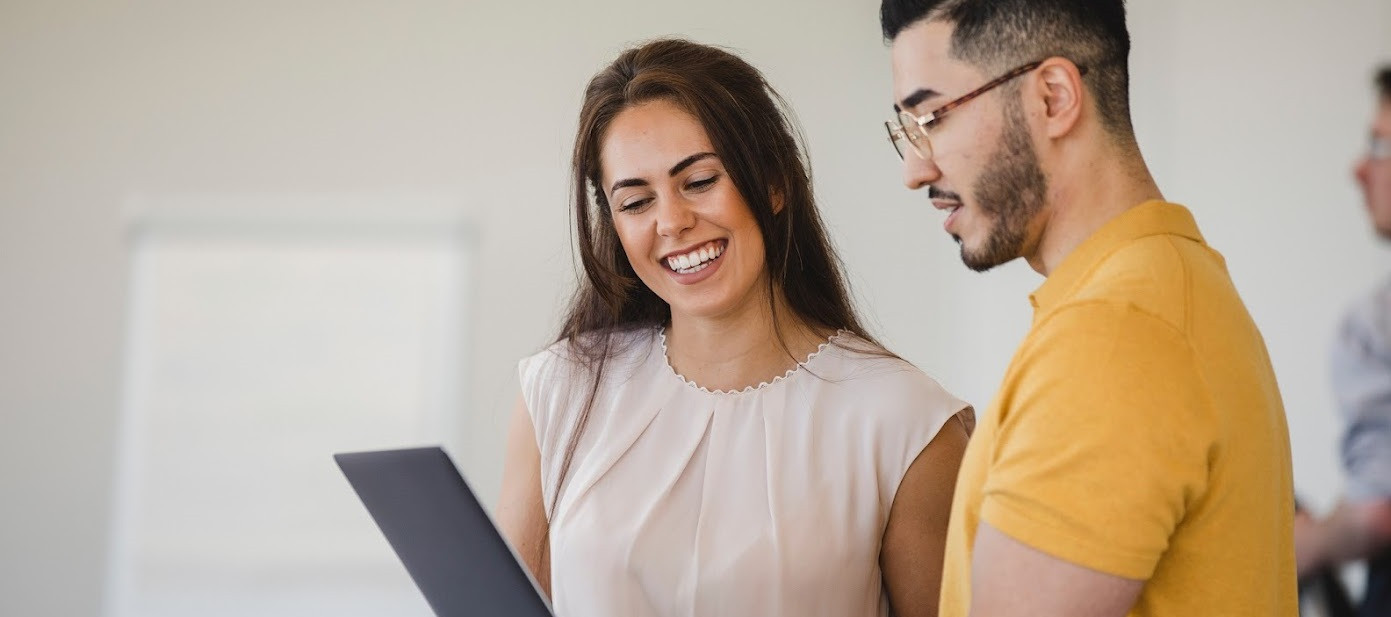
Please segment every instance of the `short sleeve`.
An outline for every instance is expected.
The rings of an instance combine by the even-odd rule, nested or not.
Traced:
[[[1391,498],[1391,348],[1387,348],[1391,335],[1386,320],[1391,317],[1391,302],[1386,293],[1380,293],[1354,307],[1343,321],[1334,345],[1332,360],[1332,381],[1339,408],[1346,422],[1341,448],[1341,458],[1347,478],[1347,497],[1357,501]]]
[[[908,470],[948,422],[959,422],[968,434],[974,429],[974,414],[969,404],[950,393],[935,380],[909,364],[893,384],[880,385],[872,392],[866,394],[865,400],[874,402],[881,407],[897,411],[885,416],[890,420],[881,427],[876,449],[879,459],[881,494],[884,499],[882,506],[886,515]]]
[[[554,350],[549,349],[523,359],[518,362],[518,371],[522,397],[533,424],[539,446],[544,446],[548,441],[550,424],[548,414],[549,393],[543,385],[549,381],[557,360]]]
[[[1166,322],[1133,306],[1106,302],[1093,302],[1063,307],[1040,323],[1017,360],[1018,379],[999,408],[1008,412],[1000,422],[982,498],[981,517],[1008,536],[1056,557],[1101,572],[1138,580],[1149,579],[1189,504],[1207,489],[1209,458],[1216,435],[1210,406],[1197,372],[1193,353],[1182,333]]]
[[[565,446],[563,442],[566,429],[561,421],[565,415],[565,403],[572,398],[569,394],[575,381],[574,363],[567,361],[567,350],[563,342],[519,361],[518,370],[522,397],[533,424],[538,448],[541,458],[541,480],[546,506],[549,512],[557,471],[556,463],[559,454]]]

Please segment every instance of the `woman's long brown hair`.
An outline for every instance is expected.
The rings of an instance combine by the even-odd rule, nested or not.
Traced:
[[[570,356],[591,370],[590,390],[585,406],[571,428],[552,497],[551,513],[555,509],[609,359],[618,352],[615,333],[667,324],[671,308],[639,280],[620,244],[602,186],[600,150],[607,128],[619,113],[638,104],[659,99],[673,102],[694,116],[703,127],[730,178],[754,214],[764,242],[769,298],[776,312],[778,296],[797,319],[818,330],[846,330],[883,349],[862,327],[853,307],[842,269],[815,205],[809,167],[801,152],[800,138],[783,99],[771,88],[759,71],[735,55],[718,48],[677,39],[658,39],[628,50],[593,77],[586,88],[572,159],[574,228],[583,272],[556,342],[566,341]],[[784,341],[775,312],[772,326],[779,341]]]

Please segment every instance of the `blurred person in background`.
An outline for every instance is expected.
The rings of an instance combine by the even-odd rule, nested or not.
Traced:
[[[1340,326],[1332,354],[1332,383],[1337,402],[1346,424],[1340,447],[1347,489],[1332,511],[1320,518],[1302,509],[1295,518],[1295,545],[1300,578],[1307,581],[1348,562],[1368,560],[1367,584],[1358,614],[1366,616],[1391,616],[1391,277],[1350,306]],[[1354,168],[1372,229],[1381,239],[1391,239],[1391,65],[1377,72],[1378,105],[1370,127],[1368,147]]]

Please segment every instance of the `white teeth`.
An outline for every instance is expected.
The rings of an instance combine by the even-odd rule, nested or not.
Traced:
[[[702,270],[709,267],[710,263],[706,262],[693,267],[692,268],[677,270],[678,273],[683,274],[691,274]]]
[[[722,254],[723,249],[719,244],[711,243],[683,255],[674,256],[667,259],[667,264],[671,269],[683,274],[697,272],[706,267],[708,263]]]

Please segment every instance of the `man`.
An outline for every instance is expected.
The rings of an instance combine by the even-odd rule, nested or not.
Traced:
[[[943,617],[1229,615],[1293,616],[1297,613],[1292,524],[1294,509],[1288,434],[1282,403],[1264,343],[1232,284],[1222,257],[1206,244],[1187,209],[1164,201],[1135,144],[1128,106],[1128,37],[1123,0],[883,0],[880,19],[891,48],[895,107],[903,113],[889,126],[910,189],[927,188],[967,266],[980,272],[1021,257],[1047,279],[1031,297],[1034,321],[963,458],[948,534],[940,613]]]
[[[1300,578],[1352,561],[1371,558],[1361,615],[1391,615],[1391,279],[1365,298],[1354,305],[1345,317],[1333,353],[1333,385],[1347,423],[1342,445],[1342,457],[1347,476],[1347,494],[1327,517],[1318,520],[1303,511],[1296,516],[1294,531]],[[1379,105],[1370,132],[1369,149],[1355,167],[1355,174],[1374,230],[1382,238],[1391,240],[1391,65],[1378,72]]]

